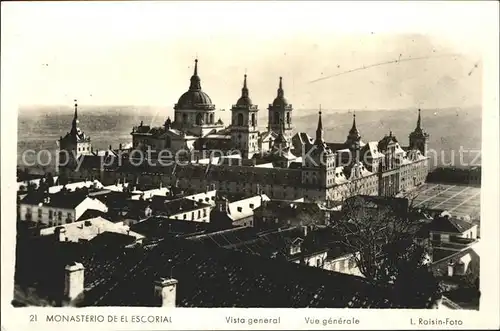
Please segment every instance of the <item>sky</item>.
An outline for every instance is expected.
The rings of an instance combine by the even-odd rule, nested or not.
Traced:
[[[491,7],[465,2],[367,3],[315,2],[165,2],[56,3],[26,3],[2,4],[2,68],[8,68],[10,89],[15,92],[19,105],[71,105],[76,97],[81,105],[147,105],[171,108],[188,88],[195,58],[199,59],[199,73],[203,90],[208,94],[218,109],[229,109],[241,94],[243,75],[247,73],[251,99],[263,109],[276,97],[279,77],[283,77],[285,96],[296,109],[316,109],[320,105],[325,109],[381,109],[461,107],[482,104],[482,58],[487,42],[485,15],[491,15]],[[399,59],[405,61],[376,66],[371,65]],[[369,68],[344,73],[364,66]]]

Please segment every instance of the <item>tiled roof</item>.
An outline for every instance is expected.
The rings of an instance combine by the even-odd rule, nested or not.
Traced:
[[[210,227],[209,223],[185,221],[184,220],[172,219],[160,216],[153,216],[130,226],[130,229],[144,235],[149,239],[161,239],[169,237],[190,235],[207,231]]]
[[[462,233],[472,228],[475,225],[471,222],[469,222],[460,219],[451,217],[445,215],[443,216],[438,216],[434,218],[430,225],[430,231],[442,232],[457,233]]]
[[[404,198],[388,197],[382,196],[360,195],[355,195],[357,196],[350,197],[344,202],[347,204],[353,204],[354,207],[356,203],[362,203],[364,207],[371,208],[389,208],[389,210],[396,212],[407,212],[409,204],[408,203],[408,199]]]
[[[21,201],[22,204],[35,205],[42,205],[50,207],[70,209],[74,209],[79,205],[87,198],[87,194],[84,192],[61,192],[53,194],[46,194],[42,192],[32,192],[27,194]]]
[[[319,223],[323,223],[325,219],[325,213],[321,209],[317,203],[311,202],[294,202],[283,200],[271,200],[263,203],[261,207],[259,207],[257,213],[260,215],[272,215],[282,220],[287,219],[291,221],[307,223],[312,222]]]
[[[97,246],[101,248],[104,246],[124,247],[135,243],[137,239],[141,239],[142,238],[137,238],[133,236],[121,233],[114,232],[106,231],[91,239],[90,244]]]
[[[209,247],[197,242],[183,239],[168,239],[148,247],[131,249],[122,254],[112,251],[92,251],[81,245],[46,244],[44,248],[31,243],[25,247],[22,265],[18,268],[17,281],[24,284],[36,281],[45,288],[45,293],[52,294],[62,291],[64,265],[72,261],[79,261],[85,266],[85,293],[83,305],[98,306],[153,306],[158,302],[154,299],[153,282],[161,277],[168,277],[172,274],[178,281],[176,305],[180,307],[237,307],[298,308],[302,307],[321,308],[395,308],[400,307],[398,294],[393,292],[388,288],[377,287],[358,277],[304,266],[275,259],[270,259],[221,248]],[[431,301],[418,299],[409,308],[429,308]],[[41,271],[36,273],[30,272],[33,268]]]
[[[151,207],[155,214],[169,216],[174,215],[180,213],[187,212],[211,206],[207,203],[202,203],[189,199],[184,198],[169,200],[166,198],[158,196],[152,197]]]
[[[68,241],[72,241],[77,242],[81,240],[87,241],[90,240],[104,232],[114,232],[128,235],[139,239],[143,237],[142,235],[129,230],[129,228],[119,223],[114,223],[101,217],[97,217],[95,218],[66,224],[62,226],[53,227],[42,229],[40,232],[41,235],[51,235],[55,233],[56,229],[63,228],[66,230],[65,235]]]

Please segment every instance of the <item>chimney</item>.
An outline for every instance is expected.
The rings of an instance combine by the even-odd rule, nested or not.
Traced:
[[[214,191],[216,190],[216,186],[213,182],[210,186],[210,188],[213,192]]]
[[[64,295],[64,299],[69,300],[70,304],[72,302],[80,295],[84,292],[84,266],[80,263],[74,262],[65,267],[65,278]]]
[[[304,239],[306,236],[307,238],[308,232],[308,226],[307,225],[303,226]]]
[[[155,296],[161,304],[161,307],[175,308],[176,304],[176,289],[178,281],[172,278],[161,278],[154,282],[154,290]]]
[[[119,150],[122,150],[122,144],[120,142],[119,146]]]
[[[206,188],[206,192],[208,193],[210,189],[210,186],[207,185]]]
[[[454,273],[454,264],[451,260],[448,264],[448,272],[447,272],[449,277],[453,277]]]
[[[55,236],[57,237],[58,241],[63,242],[64,242],[67,240],[66,233],[66,228],[62,226],[58,227],[56,227],[54,231]]]
[[[216,200],[216,207],[219,212],[228,213],[229,213],[229,202],[225,197],[221,196],[217,199]]]

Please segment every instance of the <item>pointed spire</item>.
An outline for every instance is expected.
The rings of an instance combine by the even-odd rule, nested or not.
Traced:
[[[416,129],[418,130],[421,130],[421,109],[418,109],[418,116],[417,125]]]
[[[354,112],[353,117],[353,122],[352,127],[350,131],[352,133],[357,133],[358,131],[356,125],[356,116]]]
[[[78,122],[79,124],[78,115],[78,106],[76,98],[74,101],[74,117],[72,123],[71,133],[76,134],[77,134],[78,130]]]
[[[279,87],[277,93],[278,93],[278,97],[282,98],[284,95],[284,93],[282,81],[282,77],[279,77]]]
[[[247,85],[247,76],[245,73],[244,78],[244,79],[242,91],[242,97],[248,97],[249,95],[249,93]]]
[[[347,142],[352,143],[360,140],[361,137],[358,130],[356,126],[356,116],[354,112],[353,117],[353,123],[348,135],[347,140]]]
[[[201,81],[199,76],[198,75],[198,60],[196,57],[195,61],[194,72],[192,77],[191,78],[190,90],[201,90],[201,85],[200,81]]]
[[[321,114],[322,116],[321,106],[320,104],[319,116],[318,119],[318,123],[316,133],[316,137],[315,144],[319,145],[324,143],[323,132],[322,119]]]
[[[78,108],[77,99],[75,99],[74,102],[74,119],[77,119],[78,118],[77,109]]]

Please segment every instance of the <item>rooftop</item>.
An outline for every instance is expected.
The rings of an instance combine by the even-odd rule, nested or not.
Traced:
[[[40,289],[46,289],[46,293],[54,293],[62,288],[64,266],[73,261],[81,262],[85,268],[85,285],[86,291],[82,305],[93,306],[155,306],[153,286],[155,280],[172,275],[178,282],[176,305],[182,307],[255,307],[280,308],[284,307],[367,308],[393,308],[402,307],[397,294],[388,288],[376,287],[362,278],[262,257],[226,249],[206,246],[194,241],[182,239],[169,239],[143,248],[128,249],[125,253],[92,252],[80,245],[51,244],[26,247],[22,257],[17,259],[22,265],[17,268],[17,284],[27,284],[36,281]],[[410,304],[412,308],[428,308],[433,300],[416,300]],[[34,268],[41,271],[36,273],[28,272]],[[18,256],[23,254],[18,250]]]
[[[44,236],[53,234],[57,231],[56,229],[64,228],[67,241],[77,242],[81,240],[86,241],[92,240],[95,237],[105,232],[113,232],[123,234],[134,237],[138,239],[144,238],[142,235],[129,230],[129,228],[119,223],[114,223],[101,217],[97,217],[95,218],[67,224],[60,226],[47,228],[40,230],[40,235]]]
[[[79,205],[87,198],[87,194],[84,192],[65,192],[61,191],[57,193],[51,194],[47,194],[43,192],[36,191],[28,193],[21,201],[22,205],[23,204],[52,207],[57,208],[70,209],[74,209]]]
[[[202,222],[191,222],[183,220],[173,219],[161,216],[153,216],[130,226],[130,229],[146,236],[147,238],[152,240],[178,236],[184,236],[203,233],[210,229],[210,224]]]
[[[200,202],[185,198],[170,200],[164,198],[159,196],[153,196],[151,203],[151,207],[156,214],[162,215],[169,216],[181,213],[188,212],[199,209],[209,207],[212,205],[204,202]]]
[[[429,227],[430,231],[442,232],[455,233],[462,233],[472,228],[475,224],[471,222],[464,220],[452,217],[448,215],[441,215],[434,218],[431,223]]]

